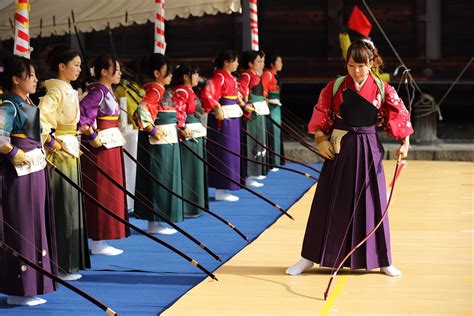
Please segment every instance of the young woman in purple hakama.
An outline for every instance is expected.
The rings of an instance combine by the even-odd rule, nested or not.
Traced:
[[[323,267],[337,267],[348,252],[364,239],[381,219],[387,205],[385,178],[382,164],[384,149],[376,134],[376,127],[381,126],[392,136],[402,143],[395,156],[407,157],[410,136],[413,132],[409,113],[393,87],[383,82],[372,73],[371,69],[380,65],[382,61],[371,41],[356,41],[348,48],[347,69],[349,75],[330,82],[322,91],[308,127],[309,133],[315,134],[315,142],[321,154],[327,159],[324,163],[308,221],[304,239],[300,261],[286,270],[286,274],[297,275],[310,268],[316,263]],[[384,218],[383,225],[343,264],[346,268],[371,270],[379,267],[381,272],[391,276],[400,276],[401,272],[392,265],[388,217]]]
[[[0,241],[4,246],[21,254],[47,271],[56,274],[58,269],[52,263],[57,261],[56,250],[54,217],[49,178],[41,142],[41,129],[39,121],[39,110],[27,96],[35,92],[38,81],[31,61],[23,57],[13,56],[4,62],[3,87],[7,92],[1,96],[0,115]],[[46,300],[35,296],[55,291],[56,283],[46,276],[24,264],[19,258],[0,248],[0,293],[8,294],[7,303],[11,305],[33,306],[45,303]]]
[[[224,51],[218,55],[215,61],[216,69],[212,78],[209,79],[201,94],[202,107],[207,113],[212,112],[208,117],[208,138],[218,142],[224,146],[240,155],[240,133],[241,123],[240,118],[243,114],[243,109],[245,105],[239,94],[236,78],[231,74],[236,71],[239,64],[237,53],[230,51]],[[207,144],[208,158],[208,162],[217,167],[235,180],[240,182],[240,158],[208,142]],[[215,200],[221,200],[235,202],[240,198],[227,191],[232,190],[240,190],[239,186],[224,178],[210,167],[209,172],[209,186],[216,188]]]

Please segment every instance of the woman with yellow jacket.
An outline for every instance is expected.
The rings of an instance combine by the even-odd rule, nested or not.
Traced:
[[[39,105],[42,128],[42,139],[48,151],[47,159],[53,163],[64,173],[77,184],[81,185],[81,177],[79,155],[79,144],[77,136],[77,126],[80,117],[79,100],[77,92],[69,83],[78,79],[81,69],[81,59],[78,53],[74,49],[64,45],[54,47],[48,57],[48,64],[56,75],[54,79],[46,80],[47,93],[40,101]],[[74,272],[90,267],[90,262],[83,204],[83,200],[79,192],[56,173],[52,173],[52,180],[57,238],[58,258],[60,269],[59,275],[65,280],[75,280],[82,278],[80,274]]]

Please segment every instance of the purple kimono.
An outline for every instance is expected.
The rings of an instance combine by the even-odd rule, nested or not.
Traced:
[[[55,264],[57,260],[56,243],[52,196],[51,195],[49,174],[47,168],[19,177],[11,162],[4,155],[0,155],[0,239],[15,250],[47,271],[56,274],[57,270]],[[26,152],[42,147],[40,139],[39,111],[36,106],[14,94],[4,94],[0,106],[0,146],[8,142]],[[47,293],[56,290],[56,284],[48,277],[28,266],[5,250],[0,248],[0,293],[18,296],[33,296]]]

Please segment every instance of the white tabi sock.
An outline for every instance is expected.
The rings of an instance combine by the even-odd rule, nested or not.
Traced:
[[[266,179],[266,176],[262,175],[260,175],[256,177],[253,177],[257,180],[261,180]]]
[[[286,274],[291,275],[298,275],[314,266],[313,265],[315,264],[311,261],[304,258],[301,258],[297,263],[290,267],[286,270]]]
[[[397,269],[397,268],[392,265],[391,266],[385,267],[381,267],[380,270],[383,273],[389,276],[393,277],[397,277],[402,275],[401,271]]]
[[[82,275],[77,273],[68,273],[58,272],[58,276],[63,280],[68,281],[74,281],[79,279],[82,278]]]
[[[216,189],[215,199],[217,200],[224,201],[234,202],[239,200],[239,197],[236,196],[229,193],[222,189]]]
[[[280,170],[281,169],[274,167],[276,168],[273,168],[269,171],[273,172],[276,172]]]
[[[154,221],[149,221],[148,223],[147,232],[151,234],[159,234],[168,235],[175,234],[177,231],[175,229],[166,227],[162,223]]]
[[[123,250],[118,249],[111,246],[104,240],[93,240],[92,242],[91,249],[91,253],[94,255],[99,255],[114,256],[119,255],[123,253]]]
[[[13,296],[11,295],[7,297],[7,304],[9,305],[30,306],[34,306],[43,304],[47,302],[46,300],[38,297],[32,296]]]
[[[202,213],[194,214],[184,212],[184,218],[194,218],[198,217],[202,215]]]
[[[256,187],[260,187],[264,186],[264,184],[256,181],[255,182],[254,177],[247,177],[245,183],[248,188],[249,186]]]

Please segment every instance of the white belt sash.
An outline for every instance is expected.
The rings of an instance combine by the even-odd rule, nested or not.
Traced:
[[[30,174],[39,171],[43,170],[46,166],[46,159],[43,150],[39,148],[35,148],[34,150],[25,153],[28,163],[18,166],[14,166],[16,170],[18,176],[22,176]]]
[[[186,123],[186,129],[190,131],[191,137],[192,138],[206,137],[207,135],[207,131],[206,129],[201,123],[197,122],[195,123]]]
[[[261,115],[266,115],[270,114],[270,111],[267,103],[265,102],[267,101],[257,101],[259,102],[254,102],[252,103],[255,110],[256,114]]]
[[[61,145],[64,150],[65,151],[70,154],[76,157],[77,158],[79,158],[80,154],[79,146],[79,142],[76,136],[72,135],[60,135],[55,137],[60,140],[61,140]]]
[[[242,110],[239,105],[235,104],[231,104],[233,105],[224,105],[221,107],[223,112],[224,116],[225,119],[236,118],[238,118],[242,116],[243,114]]]
[[[118,147],[124,146],[126,143],[126,141],[119,129],[118,127],[112,127],[114,128],[110,128],[102,130],[98,132],[98,136],[100,140],[104,147],[108,149]]]
[[[268,99],[268,102],[269,104],[281,106],[282,105],[280,100],[278,99]]]
[[[335,153],[338,154],[340,153],[341,143],[341,141],[344,135],[345,135],[349,132],[345,130],[335,129],[334,129],[331,134],[330,141],[333,146]]]
[[[156,129],[162,131],[163,135],[161,139],[157,140],[153,137],[149,137],[149,140],[150,144],[154,145],[171,144],[178,143],[178,137],[176,124],[172,123],[173,124],[155,125]]]

